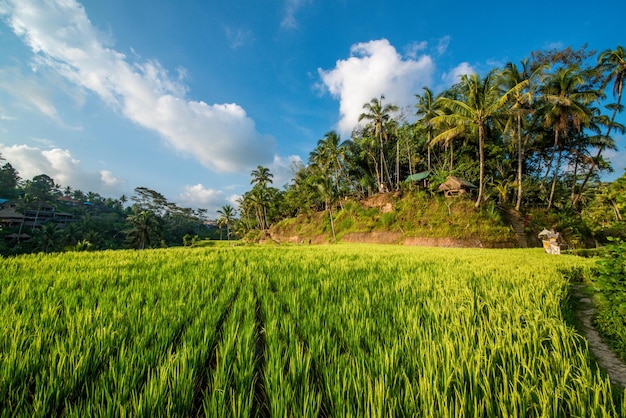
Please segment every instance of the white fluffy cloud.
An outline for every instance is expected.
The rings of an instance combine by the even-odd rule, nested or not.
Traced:
[[[293,155],[286,157],[275,156],[274,161],[268,167],[273,175],[273,186],[280,189],[286,184],[288,184],[293,178],[295,173],[293,171],[297,164],[302,162],[301,157]]]
[[[392,103],[400,107],[411,106],[414,102],[414,96],[424,86],[430,86],[434,69],[434,64],[431,57],[427,55],[414,59],[402,57],[386,39],[382,39],[353,45],[351,49],[349,58],[337,61],[334,69],[330,70],[317,69],[325,87],[332,95],[340,99],[340,118],[337,129],[344,135],[349,134],[358,125],[358,117],[363,111],[363,105],[369,102],[372,98],[384,95],[387,103]],[[413,49],[412,54],[417,51]]]
[[[451,70],[447,72],[442,75],[442,80],[445,85],[450,86],[460,82],[463,75],[469,75],[477,73],[477,70],[468,63],[466,62],[462,62]]]
[[[5,146],[0,143],[0,153],[18,172],[21,178],[27,180],[41,174],[46,174],[63,187],[70,186],[75,189],[97,192],[109,196],[113,194],[121,194],[126,192],[127,184],[125,180],[118,178],[108,170],[92,171],[85,170],[77,159],[67,150],[56,148],[44,150],[39,148],[22,145]]]
[[[186,186],[179,197],[182,205],[186,205],[192,207],[199,207],[207,209],[207,214],[209,218],[216,218],[218,209],[227,204],[230,204],[236,208],[236,197],[228,196],[222,191],[205,187],[204,185],[199,183],[199,184]]]
[[[83,7],[74,0],[40,2],[33,0],[7,0],[0,9],[12,30],[33,50],[37,64],[54,70],[73,83],[95,93],[109,105],[140,126],[156,132],[175,150],[195,157],[204,165],[212,170],[234,172],[272,161],[275,142],[272,137],[262,135],[256,131],[254,122],[238,104],[211,104],[184,99],[187,88],[179,78],[172,78],[157,61],[138,62],[113,49],[102,35],[92,25]],[[55,108],[45,107],[46,102],[33,95],[33,102],[44,113],[54,118]]]

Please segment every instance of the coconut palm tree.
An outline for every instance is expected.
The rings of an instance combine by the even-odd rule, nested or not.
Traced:
[[[562,152],[565,146],[561,142],[569,137],[571,127],[578,132],[591,121],[592,112],[588,105],[599,97],[598,92],[589,88],[585,75],[576,64],[566,67],[562,67],[548,76],[544,84],[542,98],[545,103],[543,107],[544,126],[554,130],[554,143],[545,176],[542,184],[544,184],[551,171],[555,156],[557,157],[548,204],[548,209],[552,207],[556,184],[561,163]]]
[[[612,111],[611,122],[607,127],[606,138],[610,137],[612,129],[620,129],[623,134],[624,126],[615,123],[616,115],[624,109],[621,103],[624,82],[626,79],[626,53],[624,48],[619,44],[615,50],[606,50],[601,53],[598,58],[598,69],[606,73],[602,86],[603,90],[609,84],[613,82],[612,90],[613,94],[616,99],[616,103],[606,106]],[[598,149],[596,156],[591,162],[591,166],[584,179],[580,187],[579,191],[572,200],[572,206],[576,205],[589,179],[597,167],[597,163],[603,150],[608,147],[600,145]]]
[[[482,78],[477,74],[462,76],[461,86],[465,94],[464,100],[460,100],[442,96],[437,99],[440,107],[449,112],[432,118],[432,124],[448,128],[435,137],[433,141],[438,142],[442,140],[446,141],[455,137],[472,134],[477,136],[479,145],[479,190],[475,206],[479,207],[483,198],[485,158],[484,153],[484,146],[489,123],[494,119],[503,108],[513,90],[510,90],[503,94],[500,89],[500,76],[493,72]]]
[[[534,101],[538,85],[533,82],[547,66],[540,65],[533,69],[530,68],[529,59],[524,59],[521,63],[521,68],[511,62],[507,63],[502,73],[502,77],[503,81],[502,85],[505,91],[513,89],[510,99],[510,104],[509,111],[514,120],[515,126],[514,133],[517,137],[517,149],[518,153],[517,170],[517,187],[516,210],[520,211],[523,192],[523,163],[524,159],[523,126],[524,117],[532,111],[531,106]]]
[[[227,240],[230,245],[230,227],[235,220],[235,216],[236,210],[230,205],[228,204],[223,206],[216,212],[220,215],[220,219],[218,222],[221,220],[224,225],[226,225],[227,231]]]
[[[139,249],[143,249],[147,246],[155,245],[160,240],[162,227],[161,219],[155,215],[152,211],[144,210],[127,217],[127,222],[132,228],[126,233],[132,246]]]
[[[273,175],[268,168],[260,165],[251,172],[252,179],[250,183],[254,185],[255,187],[266,188],[268,184],[273,184]]]
[[[388,169],[386,165],[384,151],[384,142],[387,138],[387,134],[385,130],[385,124],[391,117],[391,113],[398,111],[398,106],[390,104],[383,105],[384,96],[380,96],[380,100],[376,98],[372,98],[369,103],[365,103],[363,107],[366,111],[359,116],[358,121],[367,120],[374,126],[374,131],[379,140],[380,154],[380,175],[378,182],[379,191],[386,190],[383,172],[386,172],[390,184],[391,184],[391,180]]]
[[[347,147],[347,143],[341,143],[341,136],[334,131],[330,131],[323,138],[319,140],[316,148],[309,154],[309,163],[317,165],[320,169],[320,174],[329,177],[336,193],[340,193],[340,183],[349,184],[350,180],[344,162],[346,157]]]
[[[422,125],[425,129],[427,133],[427,167],[430,172],[431,169],[431,145],[435,127],[432,121],[433,118],[441,114],[438,101],[437,100],[438,96],[434,96],[432,92],[428,87],[423,87],[424,93],[423,95],[416,94],[417,101],[415,114],[418,118],[417,123]]]

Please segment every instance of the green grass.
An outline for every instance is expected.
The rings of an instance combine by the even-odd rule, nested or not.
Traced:
[[[339,206],[333,211],[336,233],[339,240],[347,234],[356,233],[385,232],[400,232],[404,238],[416,237],[433,238],[453,238],[461,240],[478,240],[485,246],[516,246],[515,236],[511,228],[503,223],[496,209],[483,208],[475,209],[473,201],[465,197],[449,199],[439,196],[431,196],[423,192],[405,192],[400,195],[386,195],[383,200],[392,204],[392,210],[388,212],[382,210],[382,206],[368,207],[360,202],[354,201],[343,202],[343,209]],[[312,237],[324,234],[330,236],[331,232],[328,214],[324,213],[302,215],[296,218],[282,221],[271,228],[276,237],[286,239],[294,236]]]
[[[593,260],[569,256],[552,257],[539,250],[488,250],[340,244],[332,246],[243,246],[33,255],[0,260],[0,312],[4,326],[0,331],[0,416],[295,416],[586,416],[623,416],[624,398],[596,368],[581,336],[568,324],[564,312],[569,276],[585,276],[593,270]]]

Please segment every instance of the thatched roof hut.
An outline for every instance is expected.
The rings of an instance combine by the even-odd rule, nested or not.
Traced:
[[[449,176],[444,183],[441,184],[438,188],[438,190],[443,191],[446,197],[452,197],[461,195],[466,193],[470,193],[472,188],[476,188],[478,187],[468,181],[459,178],[455,176]]]

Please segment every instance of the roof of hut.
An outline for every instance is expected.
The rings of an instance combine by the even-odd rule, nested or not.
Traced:
[[[454,190],[459,190],[465,188],[476,188],[477,186],[466,180],[459,178],[455,176],[448,176],[445,182],[440,185],[438,189],[443,191]]]

